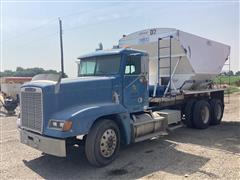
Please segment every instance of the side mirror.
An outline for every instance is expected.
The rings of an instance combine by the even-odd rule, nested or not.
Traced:
[[[148,75],[147,76],[148,79],[149,69],[149,59],[148,55],[143,55],[141,58],[141,71],[143,72],[140,72],[144,75]]]

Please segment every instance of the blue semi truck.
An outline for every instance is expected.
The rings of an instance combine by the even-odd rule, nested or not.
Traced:
[[[101,50],[79,57],[78,66],[78,77],[74,78],[66,78],[62,79],[56,75],[39,75],[30,82],[25,84],[21,87],[20,104],[21,108],[20,123],[19,127],[20,133],[20,142],[48,154],[61,157],[66,157],[70,147],[76,144],[83,144],[85,148],[85,153],[90,164],[97,166],[104,166],[112,162],[116,157],[119,151],[120,145],[126,145],[137,142],[168,134],[170,130],[181,126],[182,123],[191,128],[205,129],[210,125],[215,125],[220,123],[223,115],[224,107],[224,90],[215,88],[208,82],[204,88],[193,89],[185,91],[179,88],[177,92],[165,85],[158,85],[154,86],[149,84],[149,59],[148,53],[130,48],[116,48],[108,50]]]

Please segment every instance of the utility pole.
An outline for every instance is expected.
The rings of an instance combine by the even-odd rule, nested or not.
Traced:
[[[60,34],[60,44],[61,58],[61,72],[62,74],[61,75],[63,79],[64,77],[64,63],[63,52],[63,48],[62,33],[62,22],[60,18],[59,19],[59,24],[60,32],[59,30]]]

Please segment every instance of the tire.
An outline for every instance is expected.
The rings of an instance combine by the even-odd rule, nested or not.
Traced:
[[[197,101],[194,107],[193,114],[193,123],[195,128],[200,129],[204,129],[208,128],[210,121],[211,112],[210,110],[210,106],[208,102],[204,100],[200,100],[198,101]]]
[[[216,125],[220,124],[223,116],[224,108],[222,101],[218,99],[213,99],[208,103],[210,103],[211,111],[211,115],[210,124],[212,125]]]
[[[196,100],[192,99],[190,99],[186,104],[185,109],[184,107],[184,111],[185,117],[182,121],[186,126],[190,128],[194,127],[193,120],[193,110]]]
[[[94,124],[86,138],[85,151],[86,156],[88,160],[91,165],[101,167],[101,166],[105,166],[111,163],[116,157],[118,153],[120,145],[120,133],[118,125],[113,121],[107,119],[103,119]]]

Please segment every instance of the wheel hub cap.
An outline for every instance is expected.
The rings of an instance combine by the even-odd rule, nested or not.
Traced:
[[[110,157],[115,151],[117,144],[117,137],[115,131],[112,129],[107,129],[103,134],[100,141],[100,151],[102,156],[106,157]]]

